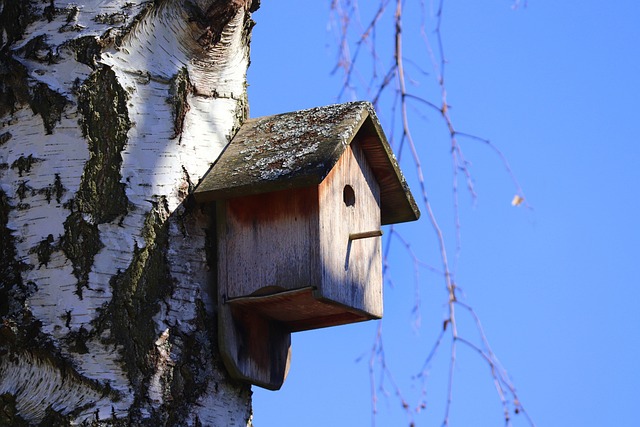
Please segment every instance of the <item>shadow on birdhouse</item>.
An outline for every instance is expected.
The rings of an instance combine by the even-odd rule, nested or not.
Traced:
[[[381,245],[381,225],[417,220],[419,211],[370,104],[365,102],[354,102],[247,120],[196,189],[194,195],[198,203],[216,203],[218,313],[220,350],[228,370],[235,377],[269,389],[280,389],[290,366],[290,333],[381,318],[383,313]]]

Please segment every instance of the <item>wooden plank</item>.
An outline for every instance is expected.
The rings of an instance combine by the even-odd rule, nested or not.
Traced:
[[[319,300],[314,297],[312,287],[289,291],[272,293],[267,295],[251,296],[232,299],[226,303],[236,308],[255,313],[274,320],[282,324],[284,328],[292,332],[302,331],[358,322],[373,319],[372,315],[326,300]]]
[[[349,235],[380,229],[380,194],[377,181],[358,144],[353,142],[337,163],[335,167],[319,187],[320,203],[320,241],[323,276],[321,285],[316,292],[317,298],[325,298],[366,313],[373,318],[380,318],[382,314],[382,284],[381,241],[380,237],[352,240]],[[347,189],[354,194],[355,200],[352,204],[347,196]]]
[[[291,341],[290,332],[279,323],[250,312],[234,311],[232,306],[224,303],[233,284],[228,281],[235,276],[228,271],[235,268],[234,261],[226,249],[229,244],[227,217],[227,203],[223,201],[217,203],[216,216],[217,250],[218,332],[220,353],[227,369],[234,378],[252,383],[271,390],[278,390],[282,385],[289,371]]]
[[[291,354],[291,339],[290,332],[277,322],[246,310],[234,310],[233,305],[223,304],[218,307],[218,315],[219,323],[218,327],[220,351],[227,370],[234,378],[244,381],[272,390],[280,389],[285,380],[289,370]]]
[[[271,193],[237,198],[226,201],[224,215],[226,219],[224,257],[228,266],[224,282],[226,299],[252,295],[264,289],[288,290],[316,286],[320,280],[318,200],[317,187],[304,189],[288,190]]]

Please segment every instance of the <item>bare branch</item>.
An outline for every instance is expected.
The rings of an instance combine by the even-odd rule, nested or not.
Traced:
[[[344,71],[344,81],[339,96],[343,96],[348,91],[355,91],[354,79],[357,74],[357,66],[365,60],[361,54],[366,45],[372,69],[370,79],[365,90],[376,107],[384,100],[390,104],[390,139],[401,161],[405,146],[410,153],[419,188],[419,195],[439,249],[440,267],[435,268],[421,261],[408,242],[392,227],[386,242],[383,270],[385,277],[389,276],[388,254],[393,240],[399,241],[413,263],[416,286],[414,312],[420,308],[419,274],[421,267],[442,277],[448,297],[446,302],[447,312],[442,328],[425,359],[418,377],[424,383],[436,355],[443,345],[445,336],[450,337],[447,395],[442,425],[448,427],[454,394],[454,376],[458,358],[458,343],[476,352],[487,365],[504,412],[505,425],[510,425],[511,410],[524,414],[530,425],[535,425],[522,406],[510,378],[491,349],[481,322],[472,307],[459,300],[459,289],[456,284],[455,275],[461,252],[461,229],[459,197],[459,184],[462,179],[473,202],[477,197],[469,163],[458,138],[482,142],[498,155],[516,189],[517,196],[526,202],[523,191],[503,153],[488,140],[469,133],[457,131],[447,99],[446,68],[447,64],[442,33],[445,0],[431,0],[428,11],[424,0],[418,4],[422,13],[419,32],[422,39],[426,55],[434,71],[433,78],[438,95],[433,99],[418,91],[407,69],[407,63],[424,78],[427,74],[418,62],[404,56],[404,27],[406,15],[404,0],[395,0],[392,16],[385,15],[392,10],[390,0],[380,0],[368,23],[353,33],[354,28],[359,25],[358,0],[333,0],[332,8],[340,19],[341,25],[339,56],[336,68]],[[455,248],[451,265],[444,232],[435,214],[426,186],[422,160],[411,130],[415,128],[413,121],[416,117],[424,119],[423,110],[433,113],[440,119],[448,134],[448,148],[451,156],[452,180],[453,219],[455,234]],[[384,382],[388,382],[412,421],[410,409],[387,365],[383,347],[381,323],[378,328],[369,364],[373,403],[372,425],[377,412],[378,392],[385,394]],[[385,22],[392,24],[392,64],[384,64],[383,56],[375,42],[375,30]],[[466,337],[470,331],[459,331],[457,319],[458,306],[472,315],[475,331],[481,336],[481,346],[476,345]],[[426,404],[422,401],[415,408],[416,414]],[[350,55],[349,44],[353,37],[354,52]],[[521,0],[515,0],[513,6],[518,7]],[[381,376],[376,384],[376,371]],[[378,69],[387,70],[382,74],[378,74]],[[360,76],[364,82],[368,79]]]

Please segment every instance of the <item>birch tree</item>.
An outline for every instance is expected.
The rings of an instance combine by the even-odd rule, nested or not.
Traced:
[[[189,194],[247,115],[246,81],[253,10],[258,9],[258,0],[83,0],[0,0],[0,252],[0,425],[251,425],[250,388],[229,379],[218,355],[212,283],[213,237],[207,234],[212,216],[191,202]]]

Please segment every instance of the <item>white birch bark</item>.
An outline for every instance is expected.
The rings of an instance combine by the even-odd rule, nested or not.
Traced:
[[[246,71],[249,60],[251,0],[84,0],[80,1],[0,0],[0,255],[0,425],[249,425],[251,416],[249,387],[230,381],[218,357],[212,284],[213,241],[207,233],[211,219],[207,211],[193,204],[188,194],[214,161],[246,115]]]

